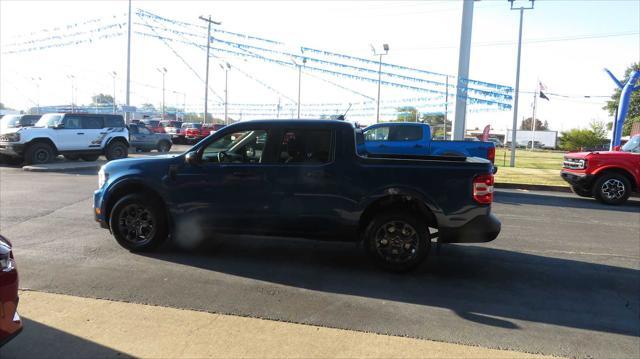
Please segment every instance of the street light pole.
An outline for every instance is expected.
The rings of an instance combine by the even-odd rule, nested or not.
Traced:
[[[458,71],[456,91],[455,116],[452,130],[453,140],[463,140],[465,136],[466,124],[466,114],[468,79],[470,59],[474,0],[464,0],[463,5],[461,31],[459,52]]]
[[[370,45],[374,54],[379,56],[378,86],[377,91],[377,98],[376,119],[376,123],[379,123],[380,119],[380,107],[381,85],[381,73],[382,57],[383,55],[387,55],[389,50],[389,45],[387,44],[383,44],[383,50],[386,52],[382,53],[377,53],[374,46]]]
[[[225,125],[228,125],[228,72],[231,68],[231,65],[227,62],[225,67],[221,63],[220,66],[225,72],[225,90],[224,109],[224,119]]]
[[[71,81],[71,107],[72,113],[75,113],[74,96],[74,82],[75,76],[73,75],[67,75],[67,79],[68,77]]]
[[[203,123],[206,123],[208,111],[207,107],[208,105],[208,98],[209,68],[210,54],[211,24],[221,25],[221,22],[217,22],[212,20],[210,14],[207,19],[200,15],[199,19],[207,22],[208,24],[207,40],[206,65],[205,88],[205,93],[204,114],[204,118]]]
[[[127,46],[127,58],[126,91],[126,101],[127,111],[129,111],[130,103],[130,75],[131,53],[131,0],[129,0],[128,15],[128,32],[127,39],[128,37]],[[130,123],[131,120],[129,112],[125,112],[126,119],[126,123]]]
[[[37,78],[32,77],[31,79],[35,82],[37,90],[37,113],[40,114],[40,82],[42,79],[41,77],[37,77]]]
[[[157,68],[157,69],[162,75],[162,118],[164,121],[165,117],[165,74],[167,73],[167,69],[164,67],[162,68]]]
[[[292,59],[293,63],[298,67],[298,89],[297,118],[300,119],[301,113],[301,72],[302,66],[306,64],[307,61],[306,58],[303,58],[302,65],[298,64],[295,60],[296,59]]]
[[[444,130],[444,138],[445,142],[447,140],[447,136],[446,132],[447,130],[448,110],[448,106],[449,86],[449,77],[450,76],[446,75],[445,92],[445,101],[444,108],[445,106],[444,116],[444,120],[443,124]]]
[[[116,112],[116,79],[117,73],[114,71],[113,71],[109,74],[112,76],[113,82],[113,87],[112,106],[112,113],[115,114]]]
[[[520,15],[519,22],[519,30],[517,51],[516,76],[514,94],[513,119],[512,126],[511,152],[510,161],[510,167],[515,167],[516,136],[517,123],[518,109],[519,87],[520,75],[521,53],[523,22],[523,18],[524,10],[534,9],[534,0],[530,0],[531,4],[530,7],[526,7],[514,8],[513,5],[514,0],[509,0],[511,10],[519,10]]]

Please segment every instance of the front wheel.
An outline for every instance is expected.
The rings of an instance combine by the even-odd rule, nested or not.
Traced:
[[[606,204],[618,205],[624,203],[629,197],[631,193],[631,186],[629,181],[625,176],[615,173],[605,173],[596,180],[594,187],[594,196],[599,201]]]
[[[168,235],[168,230],[166,218],[161,204],[151,196],[143,194],[131,194],[122,198],[115,204],[111,213],[109,224],[112,232],[117,242],[123,247],[132,251],[149,251],[154,249],[166,240]]]
[[[105,157],[106,157],[108,161],[124,158],[128,157],[128,148],[126,144],[118,140],[110,142],[107,146],[105,153]]]
[[[29,146],[25,152],[25,156],[24,156],[26,164],[42,164],[51,162],[55,158],[55,154],[54,150],[52,146],[46,143],[36,143]]]
[[[430,249],[430,235],[428,227],[413,214],[406,212],[388,212],[377,215],[368,225],[364,235],[365,247],[368,253],[377,264],[389,270],[400,272],[412,269],[419,265],[427,256]]]
[[[158,144],[157,148],[158,152],[163,152],[161,153],[168,152],[171,148],[171,143],[167,141],[162,141]]]

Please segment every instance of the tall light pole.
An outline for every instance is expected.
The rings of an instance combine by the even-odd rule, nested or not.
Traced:
[[[43,79],[40,77],[32,77],[31,80],[35,82],[37,90],[37,113],[40,114],[40,81]]]
[[[75,97],[74,91],[75,85],[74,83],[75,77],[74,75],[67,75],[67,78],[71,80],[71,103],[72,113],[75,113],[74,97]]]
[[[204,118],[203,122],[206,123],[208,110],[207,108],[208,104],[208,97],[209,69],[210,53],[211,31],[211,24],[221,25],[221,22],[217,22],[212,20],[210,14],[207,19],[200,15],[199,19],[207,22],[208,24],[207,40],[206,65],[205,88],[205,93],[204,114]]]
[[[112,106],[112,113],[115,114],[116,112],[116,81],[117,73],[114,71],[113,71],[109,73],[112,77],[113,81],[113,87]]]
[[[519,10],[520,15],[519,22],[519,30],[517,51],[516,76],[514,94],[513,117],[511,146],[510,167],[515,167],[516,136],[518,109],[519,87],[520,74],[521,52],[522,35],[523,25],[523,18],[524,10],[529,10],[534,8],[534,0],[530,0],[530,7],[524,7],[514,8],[514,0],[509,0],[511,10]]]
[[[131,53],[131,0],[129,0],[128,15],[128,29],[127,40],[127,57],[126,90],[126,101],[127,111],[131,110],[130,109],[130,75]],[[130,123],[131,120],[129,112],[125,112],[126,119],[126,123]]]
[[[161,73],[162,77],[162,118],[164,121],[165,117],[165,74],[167,73],[167,69],[164,67],[160,68],[157,68],[157,70]]]
[[[228,72],[231,68],[231,65],[227,62],[225,67],[221,64],[218,65],[225,71],[225,90],[224,109],[224,119],[225,125],[228,125]]]
[[[377,98],[376,119],[376,123],[379,123],[380,119],[380,107],[381,85],[381,73],[382,57],[383,55],[387,55],[389,50],[389,45],[385,43],[383,46],[384,53],[377,53],[375,47],[372,45],[370,45],[375,56],[379,56],[378,88],[377,89]]]
[[[446,142],[447,138],[447,130],[448,110],[448,106],[449,86],[449,75],[446,75],[445,92],[445,100],[444,109],[445,107],[444,116],[443,126],[444,130],[444,139]]]
[[[301,72],[302,66],[304,66],[307,62],[306,58],[303,58],[302,63],[302,65],[298,64],[292,57],[292,61],[298,68],[298,95],[297,114],[297,118],[300,119],[301,113]]]
[[[459,54],[458,72],[456,94],[456,101],[455,114],[452,132],[454,140],[463,140],[465,135],[466,123],[466,114],[467,94],[468,78],[470,58],[474,0],[464,0],[463,5],[461,31]]]

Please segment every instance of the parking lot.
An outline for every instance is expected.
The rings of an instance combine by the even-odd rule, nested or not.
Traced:
[[[487,347],[564,356],[590,357],[638,357],[640,264],[640,202],[636,197],[623,206],[611,207],[563,193],[498,190],[493,210],[504,224],[499,239],[487,244],[433,246],[428,262],[413,273],[389,274],[369,263],[362,250],[350,244],[250,237],[213,238],[203,247],[195,251],[180,250],[168,245],[153,254],[132,254],[123,249],[93,221],[91,210],[92,194],[97,185],[96,171],[77,171],[73,173],[32,173],[10,166],[0,167],[0,232],[14,243],[22,288],[39,291],[269,319]],[[11,356],[22,346],[39,346],[23,334],[0,350],[0,354]],[[39,326],[35,318],[26,318],[26,332]]]

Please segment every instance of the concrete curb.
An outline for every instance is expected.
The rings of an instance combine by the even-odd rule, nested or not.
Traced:
[[[570,193],[571,189],[567,186],[559,186],[541,185],[529,184],[507,183],[495,183],[494,186],[496,188],[512,189],[529,190],[544,191],[563,192]]]
[[[107,162],[105,161],[95,161],[93,162],[70,162],[52,163],[41,165],[28,165],[22,167],[23,171],[36,172],[64,172],[82,170],[97,170]]]

